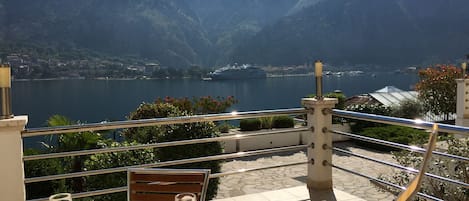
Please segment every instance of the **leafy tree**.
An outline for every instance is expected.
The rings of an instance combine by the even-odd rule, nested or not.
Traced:
[[[60,160],[58,159],[46,159],[44,160],[25,161],[24,164],[25,177],[29,178],[34,177],[65,173]],[[70,190],[67,186],[64,180],[55,180],[51,181],[47,181],[43,182],[31,183],[25,185],[26,189],[26,197],[28,200],[31,199],[47,197],[53,194],[61,192],[69,192]],[[43,151],[34,149],[28,149],[24,151],[24,155],[34,155],[48,153],[47,151]]]
[[[40,176],[98,169],[102,169],[150,163],[211,155],[222,154],[221,143],[215,142],[173,147],[167,147],[154,150],[139,150],[124,152],[109,153],[86,156],[78,156],[60,159],[50,159],[25,162],[25,172],[28,177]],[[50,153],[110,147],[128,146],[140,143],[152,143],[201,138],[214,137],[218,136],[213,122],[202,122],[200,123],[178,124],[174,125],[134,128],[124,130],[123,135],[127,141],[121,143],[110,140],[103,139],[99,133],[89,132],[62,134],[49,138],[42,143],[46,149],[42,151],[36,150],[27,150],[26,154]],[[166,100],[180,106],[177,107],[167,103],[141,104],[138,109],[130,114],[129,119],[139,119],[173,117],[189,115],[193,110],[202,113],[213,113],[223,111],[237,101],[231,96],[225,99],[217,97],[216,99],[210,97],[194,98],[191,102],[187,99],[177,99],[167,98]],[[69,180],[61,180],[37,183],[27,185],[28,191],[28,199],[43,197],[59,192],[81,192],[123,186],[127,181],[125,173],[114,173],[110,174],[74,178]],[[214,172],[220,172],[220,161],[210,161],[201,163],[181,165],[176,167],[189,168],[209,168]],[[80,123],[59,115],[53,115],[47,122],[49,126],[62,126]],[[209,200],[216,195],[219,180],[213,178],[210,182],[207,196]],[[95,197],[94,200],[125,200],[125,194],[121,193]]]
[[[164,142],[203,138],[219,137],[219,135],[216,131],[214,122],[198,122],[196,123],[189,123],[158,126],[135,128],[131,128],[124,131],[123,134],[126,140],[131,142],[146,143]],[[222,153],[222,148],[220,142],[213,142],[209,143],[204,143],[170,147],[159,148],[155,150],[155,156],[160,161],[166,161],[215,155]],[[186,111],[182,111],[177,107],[167,103],[143,103],[135,111],[130,114],[129,119],[135,120],[138,119],[166,117],[176,117],[189,115],[190,113]],[[193,164],[189,164],[174,166],[178,168],[209,168],[213,173],[221,171],[221,161],[209,161]],[[211,179],[209,185],[207,193],[207,199],[211,199],[216,196],[219,180],[217,179]]]
[[[119,167],[153,163],[157,161],[152,149],[145,149],[143,150],[138,150],[106,153],[93,155],[86,160],[84,164],[88,171],[89,170],[102,169]],[[127,172],[119,172],[118,173],[106,174],[86,177],[86,190],[91,191],[124,186],[127,185]],[[126,193],[115,193],[112,194],[94,197],[94,200],[105,201],[117,201],[119,200],[126,201]],[[100,144],[105,148],[119,147],[137,145],[137,143],[117,142],[110,140],[105,140]]]
[[[416,84],[416,89],[419,93],[419,99],[422,103],[425,111],[433,113],[437,115],[444,115],[445,120],[449,120],[449,115],[456,112],[456,94],[457,96],[456,87],[456,79],[462,77],[461,69],[451,65],[440,65],[435,68],[429,68],[419,71],[420,82]]]
[[[166,96],[168,97],[163,98],[165,99],[159,98],[154,103],[168,103],[180,109],[180,110],[190,112],[196,114],[214,114],[224,112],[230,107],[234,104],[238,102],[233,96],[223,97],[218,96],[216,97],[207,96],[201,97],[194,97],[190,99],[186,97],[184,98],[175,98]]]
[[[403,118],[414,119],[420,117],[424,114],[423,105],[419,101],[407,99],[407,100],[402,101],[397,107],[393,107],[392,110],[391,115],[397,117]]]
[[[383,106],[379,104],[364,104],[360,105],[351,105],[347,106],[346,110],[348,110],[356,112],[373,114],[389,116],[392,112],[391,108]],[[349,121],[351,126],[351,131],[355,133],[360,133],[364,129],[370,127],[376,127],[385,126],[386,124],[377,123],[368,121],[350,119]]]
[[[29,155],[43,153],[50,153],[72,151],[87,149],[92,149],[100,147],[99,143],[102,139],[100,134],[91,132],[83,132],[81,133],[74,133],[62,134],[55,136],[50,136],[41,144],[46,148],[43,150],[27,150],[24,154]],[[31,161],[25,162],[25,171],[27,177],[32,177],[83,171],[87,168],[83,165],[90,156],[74,156],[60,159],[50,159]],[[85,191],[86,187],[84,178],[78,177],[67,180],[61,180],[31,184],[27,185],[28,190],[32,190],[27,193],[31,198],[47,197],[52,194],[60,192],[81,192]],[[60,115],[55,115],[50,117],[47,122],[48,126],[65,126],[79,123]],[[42,191],[37,192],[36,187]]]
[[[54,152],[79,151],[79,150],[99,148],[98,143],[102,138],[100,134],[92,132],[84,132],[80,133],[73,133],[61,134],[57,136],[57,146],[48,146]],[[63,168],[71,172],[78,172],[84,170],[84,161],[90,156],[73,156],[70,158],[64,158]],[[47,120],[48,126],[54,127],[57,126],[73,125],[74,123],[66,117],[58,115],[54,115]],[[84,181],[82,177],[72,178],[70,185],[72,188],[73,192],[82,192],[84,189]]]

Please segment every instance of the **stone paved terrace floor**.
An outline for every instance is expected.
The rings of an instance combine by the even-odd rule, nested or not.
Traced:
[[[306,186],[300,186],[271,191],[262,192],[262,193],[249,194],[235,197],[219,199],[215,201],[305,201],[309,200],[310,196]],[[349,194],[339,190],[335,189],[334,194],[337,201],[365,201],[365,200]]]
[[[307,165],[298,165],[294,166],[271,169],[227,176],[220,179],[220,183],[218,193],[216,199],[228,198],[277,190],[305,185],[307,169]],[[372,201],[393,200],[395,196],[386,192],[379,191],[367,179],[333,168],[333,180],[334,188],[366,200]],[[231,171],[243,168],[253,168],[292,162],[306,161],[306,156],[304,151],[299,152],[283,153],[258,157],[248,157],[230,161],[223,164],[222,171]],[[371,176],[376,177],[382,174],[388,174],[392,173],[393,168],[385,166],[369,161],[345,155],[333,154],[333,164]],[[334,145],[352,152],[391,162],[395,162],[389,153],[384,153],[366,149],[358,146],[351,142],[334,143]]]

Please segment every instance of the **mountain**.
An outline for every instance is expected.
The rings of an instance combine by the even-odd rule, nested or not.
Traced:
[[[41,1],[30,0],[1,0],[0,9],[4,9],[0,14],[0,42],[31,43],[47,46],[60,47],[65,49],[76,48],[83,48],[115,55],[134,55],[138,57],[157,59],[161,64],[173,67],[187,66],[193,64],[208,64],[214,51],[211,43],[207,38],[194,12],[183,1],[167,0],[141,0],[137,1],[129,0],[48,0]]]
[[[382,66],[405,65],[440,62],[449,62],[461,57],[469,52],[469,12],[469,1],[465,0],[137,0],[0,0],[0,46],[7,44],[21,44],[55,48],[61,51],[84,49],[115,56],[129,56],[158,61],[162,66],[175,67],[187,67],[192,65],[211,66],[237,62],[270,65],[282,65],[303,64],[319,58],[334,64],[377,64]]]
[[[231,60],[242,63],[271,64],[279,65],[300,64],[320,58],[330,63],[343,64],[363,64],[400,65],[419,64],[425,62],[447,62],[463,56],[469,52],[469,15],[467,9],[469,5],[469,1],[461,0],[371,0],[319,0],[314,2],[310,1],[308,7],[280,19],[274,24],[265,27],[252,38],[243,42],[232,54]]]
[[[187,0],[187,4],[192,8],[199,18],[201,24],[218,53],[216,60],[219,64],[225,64],[227,59],[237,45],[252,37],[266,26],[274,23],[279,19],[291,12],[293,13],[297,11],[290,11],[300,2],[306,1],[307,2],[312,0],[223,0]]]
[[[163,65],[173,67],[186,67],[194,64],[208,66],[216,64],[225,65],[234,48],[243,41],[252,37],[265,26],[273,23],[278,19],[285,16],[300,0],[201,0],[79,0],[0,0],[5,12],[0,12],[0,42],[8,42],[49,46],[64,49],[83,48],[112,55],[128,55],[144,58],[156,59]]]

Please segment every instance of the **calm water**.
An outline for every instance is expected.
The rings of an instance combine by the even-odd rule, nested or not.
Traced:
[[[64,115],[74,120],[79,120],[83,122],[99,122],[105,120],[122,120],[142,102],[152,102],[158,97],[172,96],[177,97],[208,96],[234,96],[240,101],[231,109],[240,111],[300,107],[300,99],[306,95],[314,92],[315,86],[313,77],[284,77],[258,80],[216,81],[184,80],[65,80],[43,81],[25,81],[13,82],[12,88],[13,110],[15,115],[27,114],[30,118],[27,127],[43,127],[48,117],[55,114]],[[348,96],[371,92],[387,85],[393,85],[404,90],[410,89],[418,80],[417,75],[385,73],[378,73],[373,76],[369,74],[360,76],[324,77],[324,91],[329,92],[339,88]]]

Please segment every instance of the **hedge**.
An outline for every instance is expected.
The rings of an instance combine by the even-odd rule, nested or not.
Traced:
[[[288,116],[277,116],[273,118],[272,123],[272,127],[275,128],[290,128],[294,127],[294,121],[292,117]]]
[[[428,133],[424,131],[416,129],[406,127],[398,126],[383,126],[381,127],[373,127],[365,128],[360,134],[364,136],[393,142],[407,145],[410,144],[420,144],[428,139]],[[374,143],[357,140],[356,143],[362,146],[384,151],[388,151],[401,150],[399,149]]]
[[[259,119],[242,119],[240,122],[240,130],[243,131],[251,131],[260,130],[262,128],[261,125],[261,120]]]

